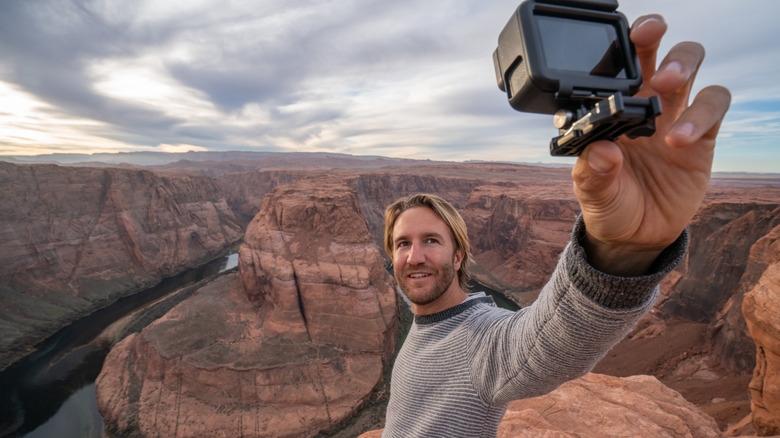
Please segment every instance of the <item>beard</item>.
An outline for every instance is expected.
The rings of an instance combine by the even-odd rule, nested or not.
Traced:
[[[444,265],[439,269],[427,267],[426,272],[431,272],[432,276],[436,277],[436,281],[431,287],[426,290],[417,289],[412,290],[407,283],[407,271],[413,271],[420,268],[415,266],[410,266],[404,269],[404,272],[395,274],[396,281],[402,291],[409,301],[416,305],[426,305],[435,301],[445,293],[452,283],[455,276],[454,263]]]

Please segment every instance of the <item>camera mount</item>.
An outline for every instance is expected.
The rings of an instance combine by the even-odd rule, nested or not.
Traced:
[[[652,135],[655,131],[655,119],[661,112],[660,100],[655,96],[648,98],[631,97],[641,88],[642,78],[635,50],[629,38],[629,28],[625,16],[617,11],[617,0],[525,0],[518,8],[500,34],[493,57],[499,89],[506,92],[510,105],[518,111],[554,114],[554,126],[559,129],[559,135],[550,141],[550,154],[556,156],[577,156],[591,142],[602,139],[614,140],[624,134],[632,137]]]

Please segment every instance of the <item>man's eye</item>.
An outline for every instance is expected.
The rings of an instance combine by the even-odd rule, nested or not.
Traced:
[[[425,240],[425,243],[432,244],[438,243],[438,240],[433,238],[429,238]]]
[[[397,248],[399,248],[407,246],[409,244],[406,242],[398,242],[396,245]]]

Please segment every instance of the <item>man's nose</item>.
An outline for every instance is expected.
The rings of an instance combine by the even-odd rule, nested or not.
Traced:
[[[407,263],[411,265],[416,265],[425,263],[425,255],[423,250],[420,245],[412,244],[409,249],[407,256]]]

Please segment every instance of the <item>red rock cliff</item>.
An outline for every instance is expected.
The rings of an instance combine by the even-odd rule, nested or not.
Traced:
[[[265,199],[260,211],[249,226],[240,253],[239,274],[215,282],[136,335],[132,335],[112,349],[97,381],[98,405],[111,430],[123,436],[179,436],[310,437],[322,430],[332,429],[354,413],[380,381],[394,346],[399,311],[393,285],[377,246],[371,239],[354,193],[340,182],[320,180],[313,184],[301,183],[273,190]]]
[[[154,284],[163,277],[193,266],[213,256],[241,238],[241,228],[215,181],[203,176],[111,168],[101,169],[44,165],[14,165],[0,162],[0,239],[3,249],[0,255],[0,319],[7,321],[0,344],[0,368],[19,358],[25,348],[78,318],[142,287]]]
[[[750,387],[754,428],[759,436],[780,435],[780,225],[756,244],[756,256],[766,263],[766,268],[752,289],[745,294],[742,308],[748,327],[756,345],[756,365]]]
[[[523,188],[511,188],[495,186],[481,186],[473,191],[463,214],[469,228],[469,236],[475,259],[475,277],[489,286],[503,291],[520,305],[528,305],[535,300],[539,290],[548,280],[564,247],[569,242],[571,230],[579,209],[578,204],[571,196],[555,191],[551,193],[541,190],[530,191]]]

